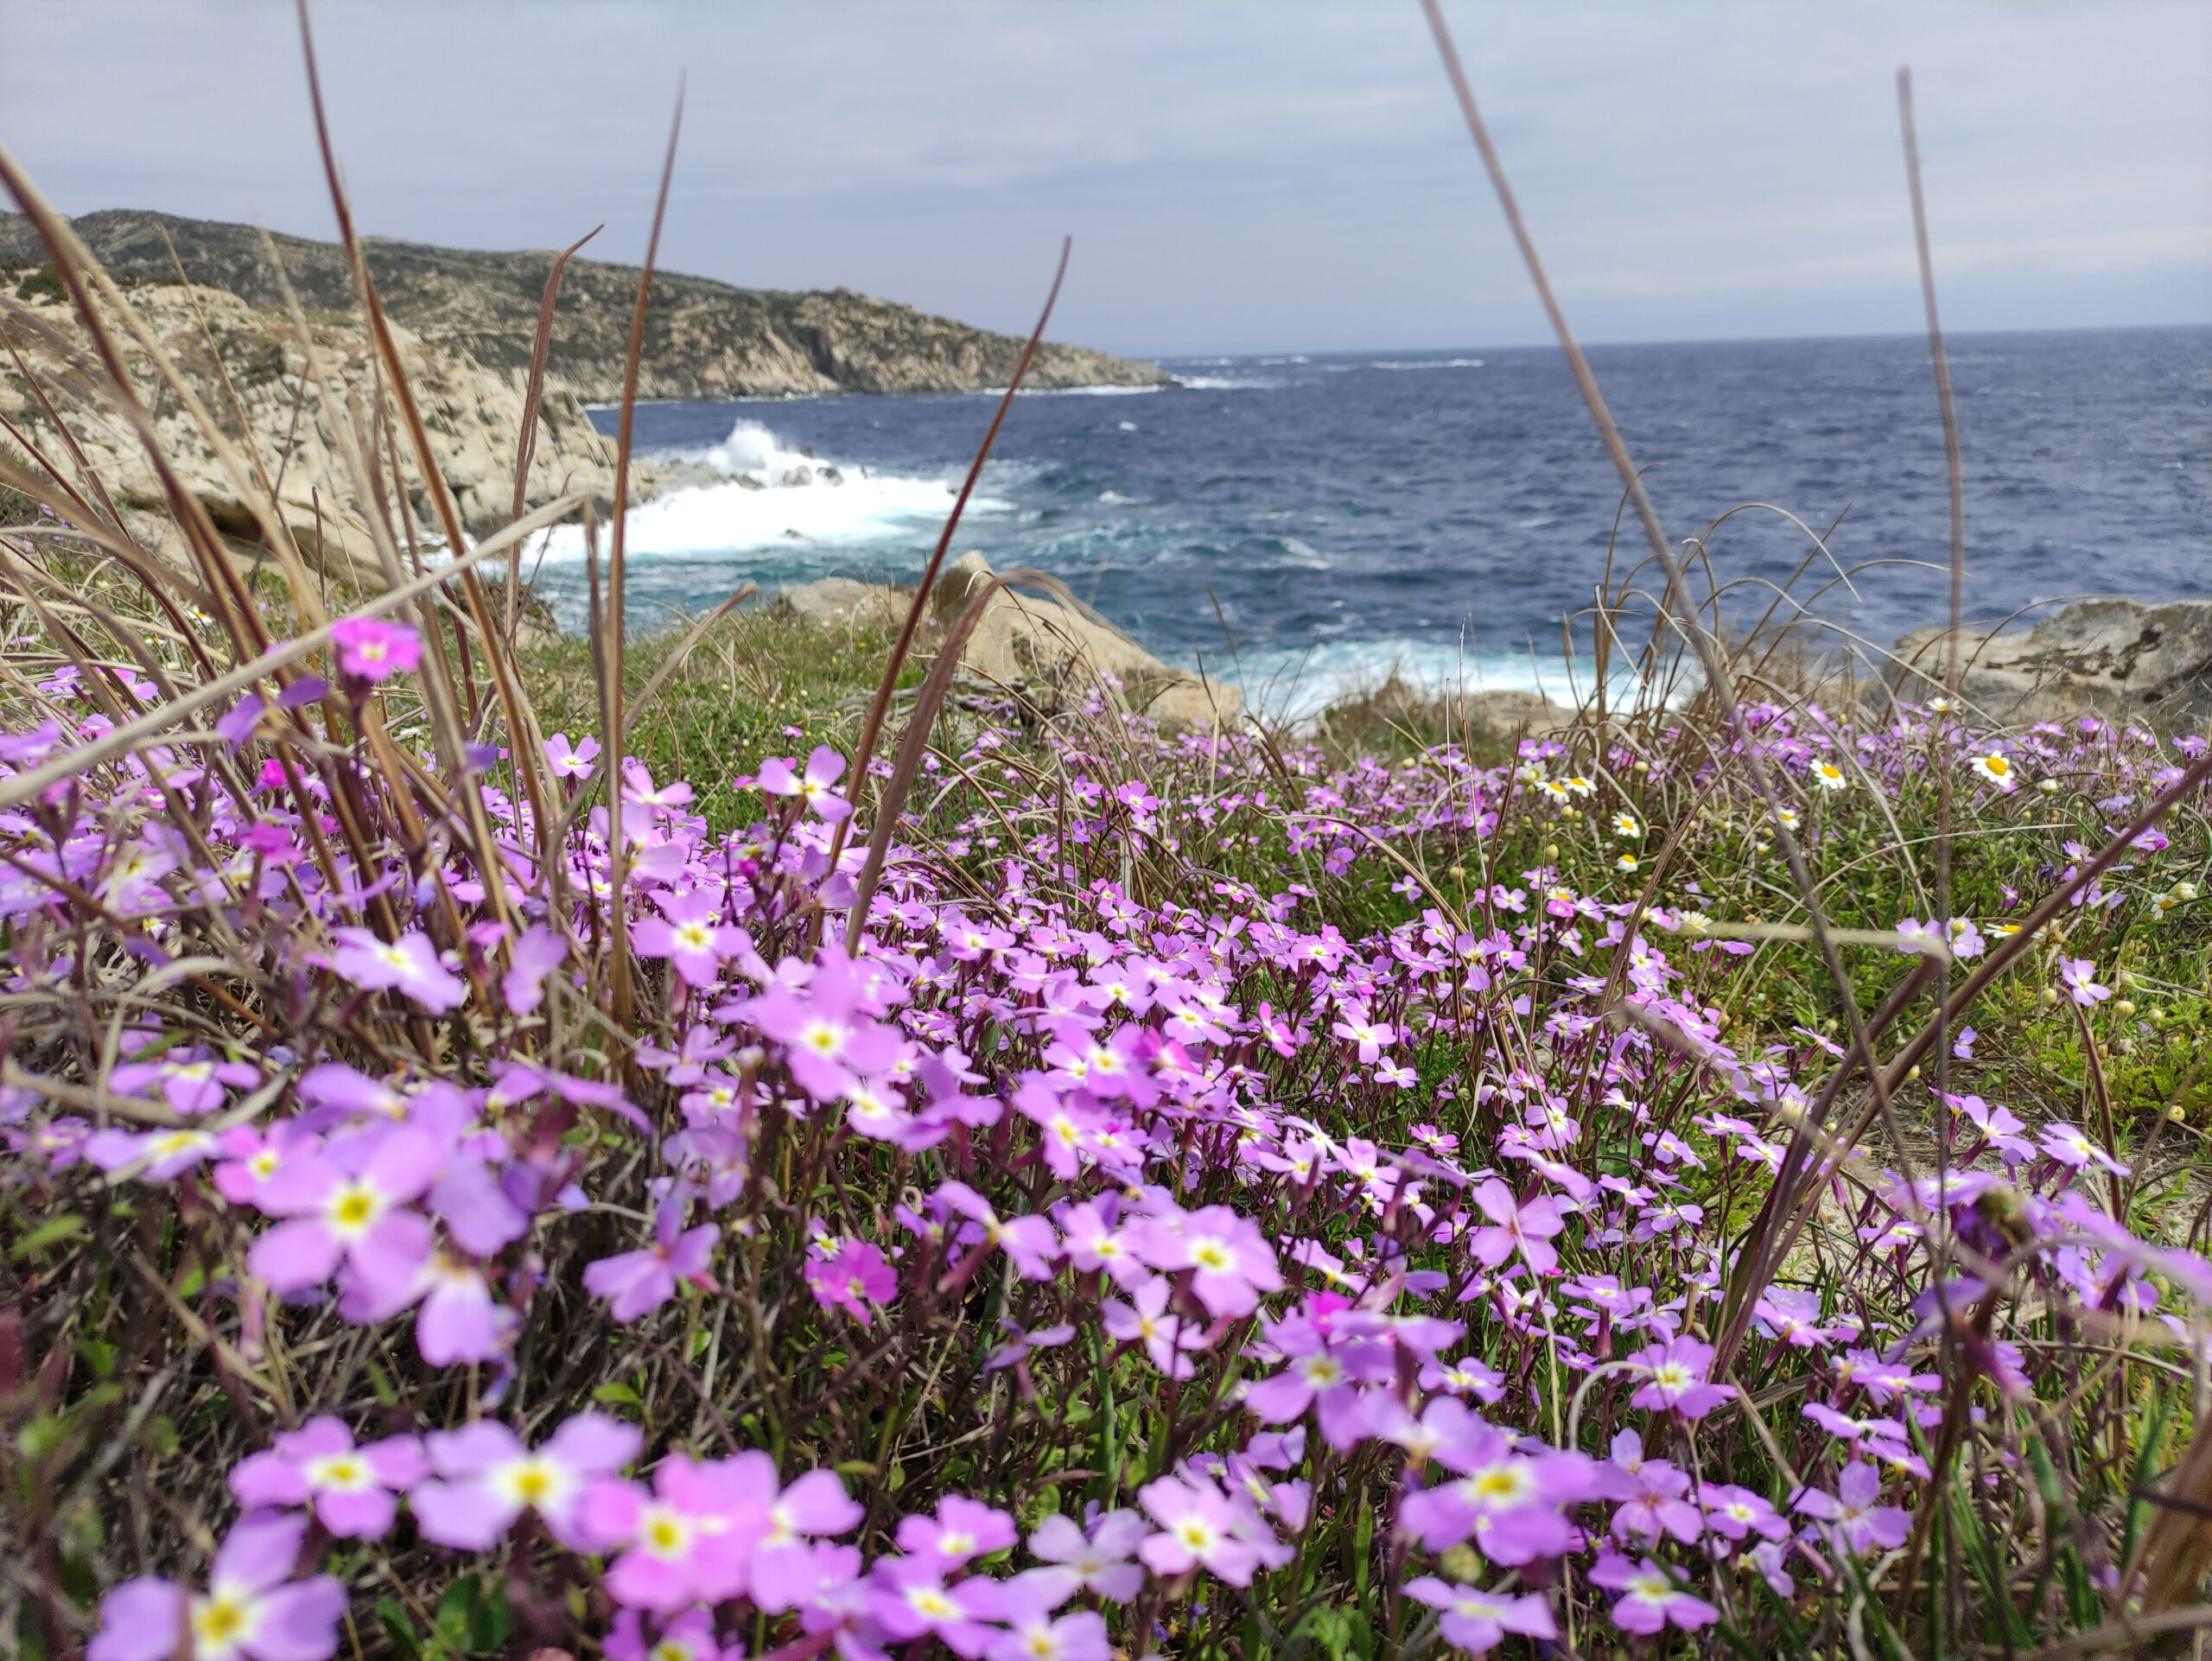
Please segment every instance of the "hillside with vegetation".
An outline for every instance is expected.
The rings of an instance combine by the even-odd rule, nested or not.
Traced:
[[[1011,379],[1023,341],[848,290],[791,292],[753,290],[671,271],[656,271],[641,362],[639,396],[649,398],[706,398],[855,392],[950,392],[1001,388]],[[254,310],[283,315],[285,283],[310,313],[351,310],[353,282],[340,246],[239,225],[139,210],[105,210],[79,216],[72,225],[92,255],[114,274],[154,283],[175,281],[179,262],[189,281],[236,295]],[[365,241],[365,263],[393,319],[423,338],[518,381],[526,369],[552,252],[486,252],[372,237]],[[552,385],[588,403],[619,398],[639,271],[636,267],[578,258],[567,268],[549,366]],[[1169,378],[1155,366],[1069,345],[1045,343],[1027,377],[1038,388],[1166,385]],[[12,263],[17,284],[30,281],[48,256],[22,215],[0,213],[0,263]],[[282,280],[265,256],[271,243],[283,264]]]

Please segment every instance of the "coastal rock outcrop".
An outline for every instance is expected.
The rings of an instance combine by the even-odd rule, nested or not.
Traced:
[[[961,668],[982,681],[1028,694],[1045,693],[1055,703],[1078,700],[1096,689],[1129,710],[1151,716],[1170,728],[1215,727],[1236,722],[1242,712],[1238,689],[1166,664],[1096,617],[1050,599],[1001,589],[992,595],[962,651]],[[817,622],[896,627],[911,605],[913,589],[868,584],[850,578],[832,577],[784,589],[772,602]],[[943,568],[931,597],[930,636],[924,647],[931,650],[996,575],[980,552],[970,550]]]
[[[419,538],[440,538],[435,513],[392,398],[377,373],[367,330],[356,314],[321,314],[304,342],[289,318],[256,310],[232,292],[174,283],[132,285],[126,301],[250,470],[257,455],[296,544],[327,573],[345,580],[373,582],[380,576],[365,527],[375,504],[364,502],[343,455],[348,438],[359,451],[400,457],[405,507]],[[422,414],[439,473],[472,536],[507,522],[524,402],[521,388],[457,350],[395,325],[395,340]],[[18,291],[19,312],[0,315],[0,340],[20,352],[41,388],[61,404],[92,470],[126,513],[145,515],[140,531],[158,546],[167,496],[141,442],[82,369],[87,341],[73,311],[54,294]],[[166,454],[221,531],[251,544],[260,535],[240,489],[211,442],[142,349],[125,352],[130,379]],[[615,450],[570,395],[550,390],[542,401],[525,502],[531,507],[577,490],[611,500]],[[0,375],[0,412],[35,444],[54,435],[35,391],[9,362]],[[633,468],[632,498],[649,496],[656,481],[650,465]]]
[[[1961,635],[1961,697],[1971,715],[2008,726],[2093,713],[2143,721],[2164,732],[2202,732],[2212,720],[2212,601],[2187,600],[2152,605],[2126,597],[2103,597],[2070,603],[2025,630],[1967,631]],[[1886,684],[1905,702],[1921,702],[1941,692],[1945,678],[1946,627],[1916,630],[1899,640]]]
[[[773,605],[820,625],[846,625],[863,628],[897,628],[910,608],[913,592],[911,589],[868,583],[853,578],[833,576],[785,588],[774,596]]]
[[[1095,684],[1129,708],[1175,727],[1206,727],[1234,722],[1242,710],[1237,689],[1165,664],[1103,620],[1052,600],[1002,589],[991,595],[963,651],[963,664],[986,678],[1010,685],[1034,680],[1081,693]],[[947,626],[962,615],[996,575],[980,552],[969,550],[943,570],[931,597],[937,620]]]

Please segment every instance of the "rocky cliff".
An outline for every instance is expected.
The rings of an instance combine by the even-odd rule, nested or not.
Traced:
[[[741,289],[707,278],[656,271],[641,367],[640,396],[653,399],[828,393],[959,391],[1003,386],[1010,378],[1023,341],[849,290],[784,292]],[[548,252],[482,252],[371,238],[365,258],[391,317],[429,343],[451,348],[519,384],[525,372],[542,292],[554,256]],[[72,222],[78,235],[111,272],[165,283],[175,280],[169,243],[192,281],[230,292],[257,310],[282,311],[282,293],[257,228],[136,210],[90,213]],[[577,259],[565,275],[549,370],[553,384],[588,403],[619,398],[639,276],[637,267]],[[287,277],[305,309],[332,313],[351,309],[353,296],[342,249],[332,243],[274,236]],[[1033,364],[1027,383],[1045,389],[1101,385],[1166,385],[1171,379],[1153,365],[1048,342]],[[0,261],[32,268],[47,257],[23,217],[0,212]]]
[[[342,455],[346,434],[362,449],[399,454],[410,516],[419,535],[435,536],[436,520],[389,392],[379,421],[374,403],[380,389],[365,329],[356,313],[317,313],[308,330],[323,378],[308,373],[308,347],[288,321],[220,290],[171,283],[132,285],[129,302],[232,446],[259,457],[296,542],[334,576],[374,582],[365,505]],[[505,523],[511,510],[524,395],[506,375],[482,368],[466,353],[395,327],[397,347],[427,427],[438,470],[472,533]],[[103,403],[73,309],[35,282],[15,290],[16,308],[0,311],[0,342],[19,353],[42,391],[56,402],[90,468],[150,546],[166,543],[166,498],[144,449],[123,418]],[[135,346],[126,355],[135,391],[151,416],[164,451],[222,530],[251,544],[257,538],[252,519],[206,432]],[[611,499],[614,453],[573,397],[558,391],[543,398],[526,498],[532,506],[575,489]],[[0,415],[73,479],[79,473],[31,385],[0,355]],[[649,494],[654,470],[642,464],[633,489]]]

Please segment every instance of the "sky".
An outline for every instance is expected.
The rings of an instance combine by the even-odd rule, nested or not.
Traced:
[[[1413,0],[981,0],[868,5],[854,0],[320,0],[313,14],[337,142],[361,225],[372,232],[486,249],[556,246],[603,221],[594,254],[639,259],[680,72],[689,89],[662,263],[749,286],[857,288],[990,327],[1027,332],[1065,232],[1076,240],[1055,337],[1144,355],[1525,344],[1547,337]],[[1892,78],[1912,67],[1945,325],[1957,330],[2212,322],[2212,0],[1874,3],[1845,0],[1447,0],[1446,13],[1529,220],[1576,329],[1589,341],[1908,333],[1922,326]],[[0,137],[65,213],[133,206],[331,235],[289,0],[8,0],[0,6]]]

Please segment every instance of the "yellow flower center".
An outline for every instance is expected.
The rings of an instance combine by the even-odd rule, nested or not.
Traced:
[[[1502,1499],[1513,1498],[1520,1494],[1527,1485],[1518,1472],[1509,1467],[1497,1467],[1483,1472],[1474,1479],[1475,1492],[1484,1499]]]
[[[313,1461],[308,1466],[307,1475],[311,1485],[320,1488],[353,1490],[369,1486],[371,1473],[365,1461],[352,1454],[339,1454]]]
[[[327,1207],[327,1219],[334,1229],[346,1235],[362,1232],[375,1220],[381,1209],[381,1198],[375,1189],[354,1178],[341,1184],[333,1193]]]
[[[191,1620],[196,1648],[219,1651],[229,1649],[252,1627],[252,1608],[234,1594],[220,1593],[196,1601]]]
[[[661,1557],[674,1557],[682,1555],[690,1543],[690,1531],[684,1519],[671,1512],[657,1509],[648,1513],[643,1521],[639,1532],[640,1545],[650,1553]]]

